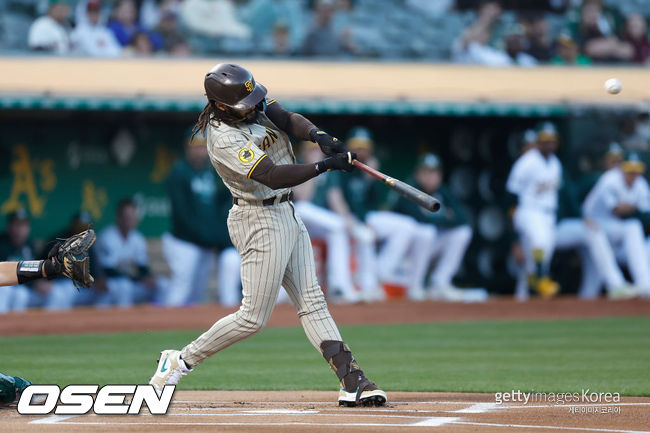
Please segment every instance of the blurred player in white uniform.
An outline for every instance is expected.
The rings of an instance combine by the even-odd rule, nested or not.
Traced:
[[[355,289],[351,274],[350,249],[350,238],[347,232],[345,220],[338,214],[326,208],[327,193],[326,186],[328,173],[326,173],[293,187],[295,208],[306,227],[311,237],[325,239],[327,246],[327,276],[328,298],[352,303],[361,301],[360,293]],[[316,163],[325,157],[317,144],[310,141],[304,141],[300,143],[299,158],[302,163]]]
[[[650,262],[644,240],[645,238],[642,224],[636,216],[639,212],[650,212],[650,189],[646,180],[641,176],[645,170],[645,165],[636,153],[629,153],[619,168],[614,168],[604,173],[589,194],[583,205],[583,214],[595,222],[606,234],[610,242],[616,247],[622,247],[633,281],[642,295],[650,295]]]
[[[558,200],[558,190],[561,184],[562,172],[561,163],[554,153],[558,145],[557,131],[552,123],[546,122],[538,129],[536,146],[527,151],[518,158],[511,170],[506,187],[509,192],[517,196],[518,202],[514,217],[514,226],[519,235],[525,259],[525,271],[527,275],[528,285],[532,287],[543,297],[551,297],[559,291],[559,285],[548,277],[550,264],[555,244],[556,215]]]
[[[575,183],[566,182],[560,195],[559,220],[556,232],[556,249],[568,249],[575,248],[580,255],[582,267],[582,281],[577,295],[583,299],[593,299],[598,296],[603,282],[606,288],[608,296],[612,299],[622,299],[634,297],[637,291],[635,287],[629,284],[625,279],[617,263],[614,252],[602,228],[592,220],[587,217],[583,217],[580,205],[588,191],[583,188],[588,184],[591,188],[598,179],[588,175],[581,177],[579,182],[586,185],[579,185]],[[604,157],[603,164],[604,168],[608,170],[619,166],[623,158],[623,149],[616,143],[612,143]]]
[[[150,301],[156,289],[156,282],[149,269],[146,239],[136,228],[139,220],[135,203],[130,199],[123,199],[118,203],[115,224],[107,227],[100,233],[97,239],[97,247],[99,264],[107,278],[106,282],[112,303],[120,307],[129,307],[138,302]]]

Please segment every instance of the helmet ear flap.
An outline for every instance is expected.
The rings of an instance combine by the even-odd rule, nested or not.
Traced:
[[[266,111],[267,105],[266,98],[262,99],[255,107],[257,111],[264,112]]]

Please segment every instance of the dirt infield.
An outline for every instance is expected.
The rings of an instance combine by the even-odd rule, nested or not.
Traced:
[[[620,316],[650,316],[650,300],[610,301],[603,299],[592,301],[581,301],[571,297],[562,297],[551,300],[534,299],[524,303],[518,302],[510,298],[496,298],[484,303],[469,304],[457,303],[390,301],[371,304],[339,305],[330,305],[330,310],[337,323],[342,325],[475,320],[489,320],[493,319],[510,320],[559,319]],[[194,307],[170,309],[151,306],[143,306],[125,310],[115,309],[101,310],[86,308],[65,312],[30,311],[25,313],[5,315],[0,322],[0,336],[111,332],[187,329],[208,329],[216,320],[235,310],[213,305],[202,305]],[[295,309],[289,305],[277,305],[268,326],[300,326]]]
[[[525,405],[521,402],[497,404],[493,394],[425,393],[389,392],[389,404],[382,408],[344,408],[336,405],[336,392],[294,391],[178,391],[166,416],[152,416],[145,411],[139,416],[60,416],[54,415],[20,416],[14,407],[0,409],[0,432],[32,433],[41,432],[63,433],[144,432],[232,432],[241,433],[265,431],[285,433],[429,431],[436,432],[572,432],[650,433],[650,398],[622,396],[620,402],[582,401],[561,405],[543,398]],[[483,304],[473,304],[394,301],[374,304],[332,305],[331,310],[336,322],[343,324],[392,323],[504,319],[517,320],[650,315],[650,302],[637,300],[620,302],[602,300],[587,302],[565,297],[548,301],[536,300],[521,304],[511,299],[493,299]],[[36,311],[5,316],[0,322],[0,336],[208,328],[215,320],[234,310],[213,306],[173,309],[145,306],[127,310],[104,310],[84,309],[60,313]],[[270,326],[299,326],[294,307],[282,305],[277,307],[271,319]]]
[[[151,416],[146,411],[137,416],[98,416],[93,414],[80,416],[20,416],[12,407],[0,411],[0,431],[20,433],[45,432],[61,433],[132,432],[234,432],[238,433],[266,431],[283,433],[304,432],[308,433],[420,431],[443,432],[535,432],[539,433],[563,431],[572,432],[650,432],[650,398],[624,397],[617,403],[584,402],[560,405],[546,402],[496,404],[494,395],[488,394],[428,393],[389,393],[390,404],[382,408],[346,408],[335,405],[336,392],[294,391],[253,392],[233,391],[178,391],[167,415]]]

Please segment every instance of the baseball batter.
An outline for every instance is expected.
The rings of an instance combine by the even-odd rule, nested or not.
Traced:
[[[342,405],[384,405],[387,399],[386,394],[365,376],[339,332],[331,316],[316,277],[312,248],[306,228],[295,211],[290,188],[329,170],[352,170],[354,154],[347,152],[338,140],[321,131],[301,115],[286,111],[277,101],[265,99],[267,89],[255,81],[251,73],[243,67],[233,64],[218,64],[206,74],[204,82],[208,103],[200,115],[195,130],[205,132],[211,162],[233,195],[233,202],[227,222],[230,237],[241,256],[242,304],[238,311],[219,320],[211,328],[181,350],[166,350],[161,353],[157,368],[150,382],[159,393],[165,385],[174,385],[186,374],[210,356],[260,331],[270,318],[281,285],[285,288],[296,308],[307,337],[334,370],[341,383],[338,401]],[[299,139],[316,141],[328,157],[316,163],[296,164],[287,133]]]

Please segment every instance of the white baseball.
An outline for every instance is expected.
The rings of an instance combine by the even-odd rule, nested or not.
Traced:
[[[604,86],[607,92],[611,94],[617,94],[621,92],[622,88],[622,84],[620,80],[616,78],[610,78],[605,82]]]

